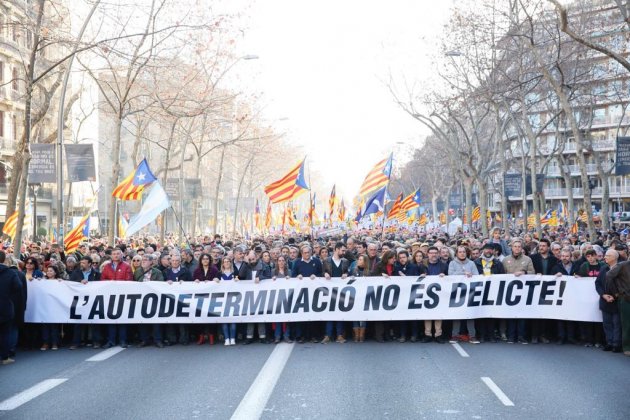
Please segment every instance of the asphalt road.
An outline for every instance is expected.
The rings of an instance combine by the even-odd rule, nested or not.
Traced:
[[[176,346],[160,349],[154,347],[104,351],[91,349],[21,352],[14,364],[0,367],[0,419],[23,419],[200,418],[205,419],[253,418],[274,419],[414,419],[553,418],[626,419],[630,410],[630,357],[577,346],[503,344],[461,345],[461,351],[449,344],[385,343],[366,342],[361,344],[302,344],[215,346]],[[95,355],[104,356],[114,354],[102,361],[86,361]]]

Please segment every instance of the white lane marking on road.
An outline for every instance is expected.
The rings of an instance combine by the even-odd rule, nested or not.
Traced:
[[[491,378],[487,377],[481,377],[481,379],[490,389],[505,406],[514,406],[514,404],[507,396],[494,382]]]
[[[107,349],[98,353],[90,358],[86,359],[86,361],[91,362],[96,362],[103,361],[111,357],[124,350],[126,350],[124,348],[120,347],[114,347]]]
[[[13,410],[28,402],[68,380],[65,378],[58,378],[56,379],[48,379],[41,382],[1,402],[0,403],[0,411],[6,411]]]
[[[275,348],[267,360],[254,381],[231,417],[232,420],[244,420],[259,419],[291,354],[295,344],[280,343]]]
[[[468,353],[463,349],[459,343],[452,343],[452,345],[455,349],[462,357],[466,358],[470,357]]]

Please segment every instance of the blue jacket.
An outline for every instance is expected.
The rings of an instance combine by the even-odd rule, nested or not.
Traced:
[[[292,271],[292,277],[296,277],[300,275],[304,277],[309,277],[314,274],[317,277],[323,277],[322,266],[320,259],[311,258],[309,262],[307,262],[301,259],[296,260],[293,266]]]

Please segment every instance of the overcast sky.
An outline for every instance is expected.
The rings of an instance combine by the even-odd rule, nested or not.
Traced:
[[[431,58],[438,54],[437,48],[443,25],[448,17],[451,1],[414,0],[372,1],[350,1],[242,0],[237,6],[243,14],[244,39],[239,42],[240,53],[258,55],[259,59],[238,63],[242,82],[253,84],[242,88],[263,92],[262,103],[266,104],[265,117],[271,119],[287,119],[276,124],[279,129],[286,132],[290,141],[301,146],[312,168],[323,175],[323,179],[312,181],[325,184],[322,188],[327,191],[336,181],[338,195],[355,196],[364,177],[372,166],[393,150],[410,150],[409,146],[396,146],[397,141],[418,146],[427,132],[395,104],[386,85],[391,73],[399,82],[403,76],[421,82],[431,71]]]

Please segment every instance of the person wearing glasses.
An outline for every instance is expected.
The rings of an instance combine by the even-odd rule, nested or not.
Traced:
[[[43,278],[44,276],[43,272],[40,270],[39,263],[36,258],[30,257],[26,259],[25,264],[24,274],[25,274],[27,280],[31,280],[35,278]]]
[[[153,254],[146,254],[141,257],[141,266],[134,271],[134,280],[138,282],[161,281],[165,281],[162,272],[153,266],[154,258]],[[164,347],[162,336],[162,325],[156,323],[154,324],[143,324],[139,326],[140,340],[139,347],[146,347],[149,337],[152,333],[153,341],[156,347],[160,348]],[[139,257],[135,255],[134,260]]]
[[[135,274],[136,271],[141,268],[142,256],[137,254],[131,259],[131,264],[132,272]]]

